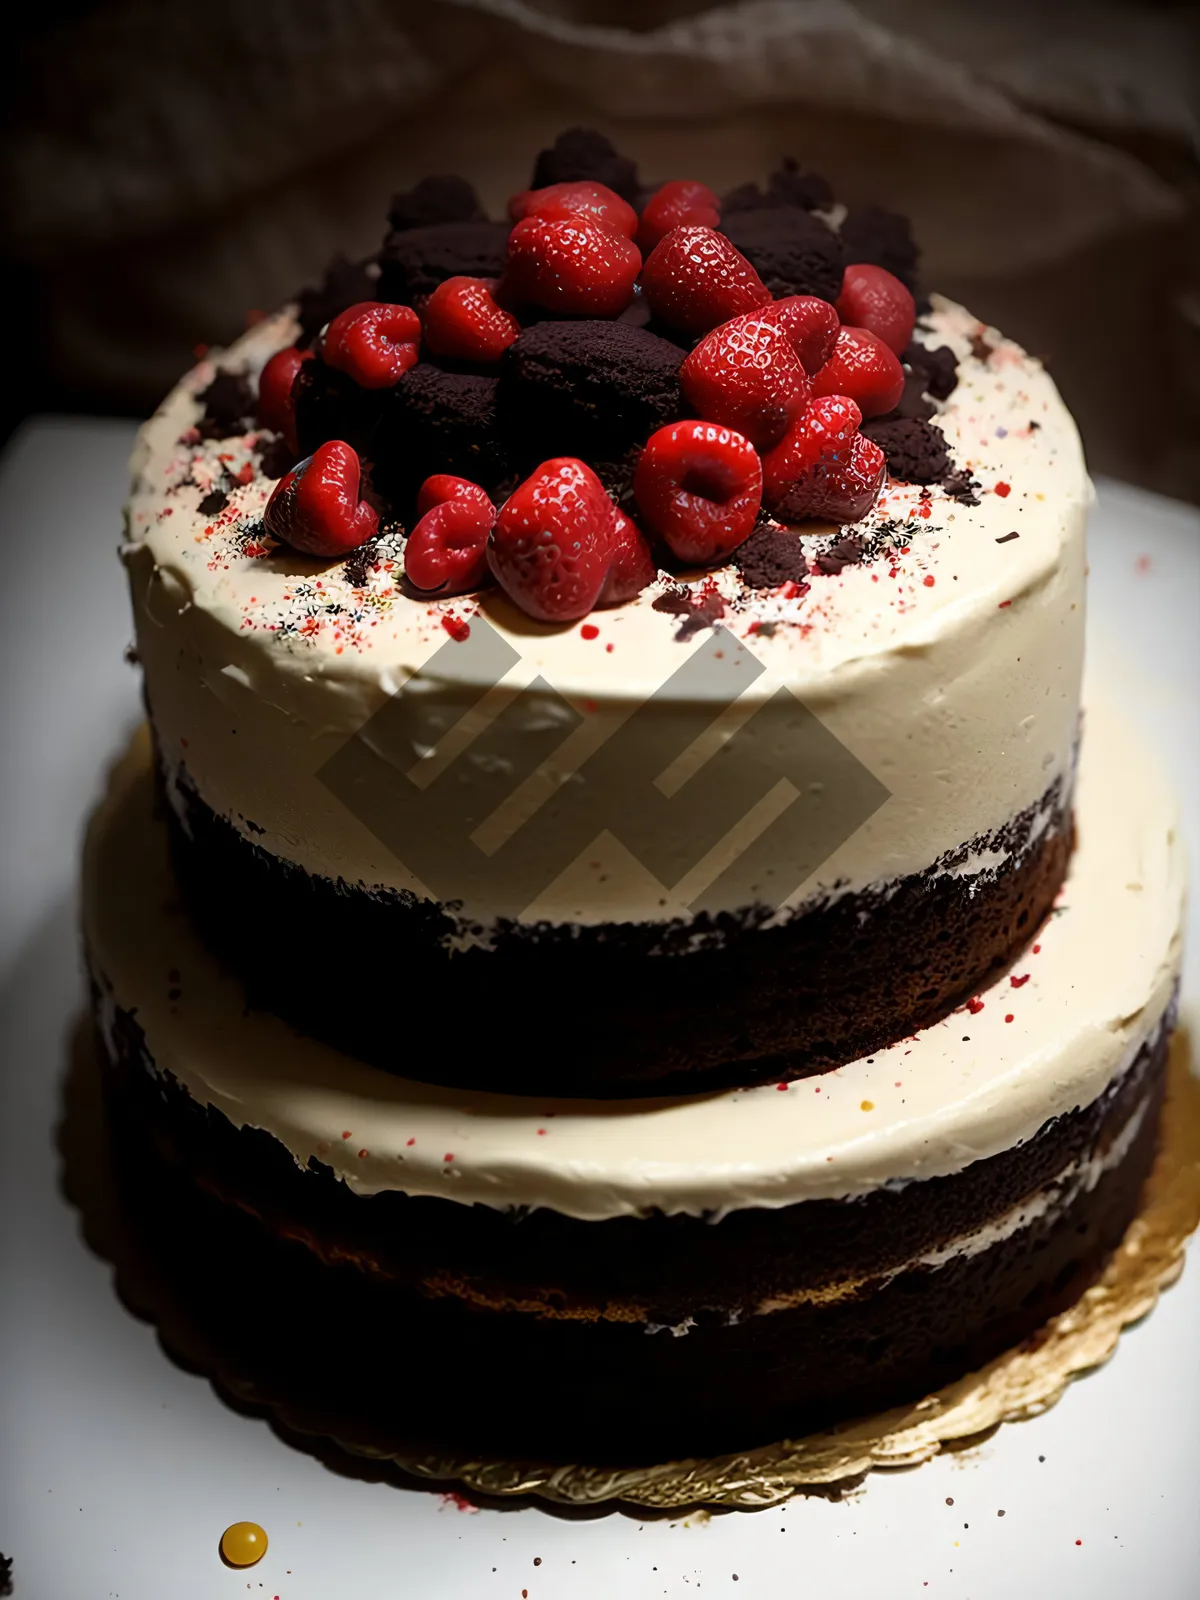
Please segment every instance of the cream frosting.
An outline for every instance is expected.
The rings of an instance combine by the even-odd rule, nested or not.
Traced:
[[[555,819],[544,803],[634,710],[646,702],[665,749],[694,724],[694,705],[658,691],[691,654],[714,648],[711,632],[678,643],[678,619],[652,608],[666,578],[633,601],[561,630],[530,623],[499,594],[426,604],[401,594],[394,549],[358,584],[342,565],[324,566],[270,546],[254,528],[272,484],[255,471],[254,436],[206,443],[195,438],[200,393],[215,371],[206,360],[185,379],[143,430],[136,448],[124,550],[154,725],[169,773],[185,770],[207,803],[270,852],[334,879],[464,901],[464,924],[487,925],[503,912],[530,921],[662,920],[725,907],[722,868],[797,788],[770,797],[698,861],[678,861],[669,806],[648,854],[618,837],[625,798],[618,766],[600,810],[614,820],[531,898],[516,871],[506,880],[505,842],[521,819],[537,814],[543,847],[553,854]],[[694,589],[711,583],[727,603],[722,625],[763,669],[728,712],[728,728],[781,689],[800,700],[888,792],[881,805],[783,900],[783,913],[834,892],[884,887],[999,829],[1071,776],[1083,648],[1084,518],[1090,491],[1074,424],[1042,366],[956,305],[937,299],[924,340],[952,344],[961,359],[959,386],[938,417],[957,464],[978,476],[982,503],[966,508],[936,489],[891,483],[863,530],[891,525],[904,553],[812,579],[807,595],[748,590],[733,567],[688,579]],[[463,851],[479,850],[489,863],[483,886],[426,884],[415,866],[447,822],[436,804],[410,822],[404,862],[316,774],[405,685],[390,761],[428,780],[466,712],[490,684],[472,650],[456,655],[446,621],[492,627],[515,656],[487,709],[504,711],[505,759],[524,780],[496,807],[496,761],[459,736],[464,809],[487,813]],[[287,312],[260,324],[222,360],[254,370],[295,332]],[[226,509],[207,515],[199,507],[215,484],[233,485]],[[780,768],[806,758],[778,734]],[[999,863],[984,856],[956,871],[988,872]],[[714,796],[726,779],[710,764]],[[835,530],[813,530],[814,547]]]
[[[573,1217],[596,1220],[659,1209],[700,1215],[866,1193],[881,1186],[951,1173],[1031,1137],[1049,1118],[1091,1103],[1128,1065],[1167,1012],[1179,970],[1185,872],[1172,795],[1156,764],[1114,713],[1099,706],[1085,720],[1078,815],[1079,842],[1058,907],[1025,956],[982,995],[982,1010],[963,1010],[913,1037],[813,1080],[669,1100],[621,1102],[547,1101],[451,1090],[398,1079],[303,1037],[273,1015],[247,1010],[241,986],[208,955],[178,902],[161,830],[153,824],[148,742],[143,734],[119,767],[91,828],[85,853],[84,922],[87,947],[110,1006],[134,1012],[156,1067],[237,1125],[265,1129],[303,1165],[316,1158],[361,1195],[390,1189],[494,1206],[548,1207]],[[454,1050],[454,1018],[446,1017],[446,1050]]]

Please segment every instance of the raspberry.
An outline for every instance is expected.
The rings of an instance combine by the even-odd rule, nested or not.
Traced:
[[[847,459],[818,460],[794,483],[776,509],[775,514],[781,521],[792,522],[808,517],[844,523],[857,521],[867,513],[875,501],[886,475],[885,457],[877,445],[861,435],[855,435]]]
[[[545,462],[513,492],[498,514],[487,547],[488,564],[503,590],[527,614],[543,622],[562,623],[584,616],[597,604],[613,564],[616,540],[615,507],[594,472],[577,458],[559,457]]]
[[[858,404],[864,417],[879,416],[891,411],[900,400],[904,387],[904,371],[898,358],[878,336],[866,329],[843,326],[838,333],[833,354],[813,379],[813,394],[849,396]]]
[[[764,306],[759,314],[766,320],[776,322],[786,330],[793,349],[808,374],[815,374],[833,354],[839,327],[838,313],[827,301],[808,295],[793,295]]]
[[[363,389],[391,388],[418,359],[421,327],[417,313],[408,307],[380,302],[360,302],[339,314],[325,328],[320,338],[320,352],[328,365],[347,374]]]
[[[860,408],[845,396],[821,396],[813,399],[776,446],[763,456],[763,501],[770,508],[777,505],[794,483],[819,462],[831,465],[848,460],[852,445],[862,420]]]
[[[903,354],[911,340],[916,314],[914,296],[899,279],[882,267],[860,262],[846,267],[841,291],[836,302],[836,309],[843,323],[868,330],[876,335],[898,356]]]
[[[378,527],[378,514],[363,496],[361,461],[352,447],[336,439],[321,445],[312,456],[297,465],[277,483],[264,511],[264,522],[269,533],[295,550],[318,557],[335,558],[344,556],[374,536]]]
[[[446,595],[461,594],[482,587],[489,575],[486,546],[497,513],[490,499],[478,485],[449,475],[436,475],[424,481],[418,499],[419,520],[405,546],[405,573],[411,585],[422,591]]]
[[[646,523],[680,559],[691,564],[710,565],[720,561],[745,540],[753,529],[762,499],[763,470],[755,449],[741,434],[710,422],[684,421],[660,429],[647,441],[634,474],[634,494]]]
[[[657,569],[645,537],[629,517],[614,505],[614,521],[613,530],[614,554],[604,585],[597,600],[597,606],[608,606],[620,604],[632,599],[654,580],[657,574]]]
[[[653,313],[666,323],[692,335],[703,334],[734,317],[769,302],[771,295],[753,267],[724,236],[707,227],[686,226],[673,229],[652,251],[643,268],[642,282],[645,298]]]
[[[679,226],[700,226],[716,230],[720,220],[720,202],[715,193],[704,184],[693,180],[673,180],[663,185],[652,195],[643,208],[635,237],[644,255],[652,251],[670,231]]]
[[[608,226],[586,217],[553,222],[531,216],[517,223],[510,236],[508,261],[498,295],[507,304],[531,303],[560,315],[617,316],[630,301],[641,264],[641,255],[632,241]]]
[[[312,352],[289,347],[276,353],[264,366],[259,379],[257,409],[257,417],[261,426],[279,433],[292,452],[298,452],[292,387],[297,373],[304,362],[312,358]]]
[[[521,330],[518,320],[498,305],[493,297],[497,280],[457,276],[446,280],[433,291],[421,313],[426,347],[434,354],[461,360],[489,363],[498,361],[504,350],[515,341]]]
[[[679,378],[686,398],[705,419],[743,433],[758,449],[768,448],[782,437],[794,416],[806,405],[810,395],[810,383],[784,326],[750,311],[708,333],[682,363]]]
[[[515,222],[530,216],[549,221],[562,221],[582,217],[601,223],[632,239],[638,231],[638,216],[631,205],[605,185],[586,181],[554,183],[544,188],[523,191],[511,197],[508,206],[509,215]]]

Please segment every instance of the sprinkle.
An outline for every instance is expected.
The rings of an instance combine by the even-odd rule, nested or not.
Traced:
[[[1010,1013],[1006,1014],[1004,1019],[1005,1023],[1012,1023],[1014,1020],[1014,1014]]]
[[[1040,954],[1042,947],[1040,943],[1035,943],[1032,947],[1032,954],[1036,955]]]
[[[599,633],[599,628],[593,624],[588,623],[582,625],[580,629],[580,634],[583,639],[588,640],[592,640],[598,637]]]
[[[994,540],[998,544],[1004,544],[1020,537],[1019,531],[1012,531],[1004,535],[998,537]]]
[[[789,1087],[787,1083],[781,1082],[776,1085],[777,1091],[786,1092]]]
[[[406,1142],[406,1146],[410,1147],[414,1146],[416,1141],[414,1137],[410,1137]]]
[[[871,1112],[875,1107],[872,1101],[864,1099],[861,1103],[860,1108],[863,1112]]]
[[[977,996],[973,996],[967,1002],[967,1008],[971,1015],[978,1015],[984,1008],[985,1003]]]
[[[1007,498],[1011,492],[1011,486],[1006,482],[1001,481],[994,485],[994,493],[1001,498]]]
[[[1143,575],[1149,572],[1152,566],[1151,557],[1147,554],[1141,554],[1136,559],[1134,564],[1136,572]]]
[[[1010,975],[1010,984],[1014,989],[1020,988],[1029,981],[1031,974],[1027,973],[1023,975]]]
[[[929,587],[933,587],[936,581],[934,575],[928,573],[923,580],[924,586]]]
[[[352,1131],[350,1130],[343,1131],[341,1136],[343,1140],[349,1140],[352,1136]]]
[[[466,621],[451,614],[444,614],[441,619],[441,625],[455,642],[463,642],[470,636],[470,626]]]
[[[454,1159],[453,1153],[446,1153],[443,1159],[445,1164],[449,1165]]]
[[[368,1153],[367,1149],[363,1148],[358,1151],[358,1158],[362,1159],[367,1157]]]
[[[998,608],[1003,609],[1008,608],[1012,604],[1011,600],[1006,600],[999,603]]]

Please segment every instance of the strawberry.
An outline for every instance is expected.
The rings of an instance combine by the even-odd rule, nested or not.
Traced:
[[[629,517],[614,505],[613,558],[603,587],[597,601],[597,606],[608,606],[620,604],[632,599],[654,580],[657,574],[657,568],[645,537]]]
[[[294,404],[292,398],[292,388],[297,373],[304,362],[312,358],[312,352],[289,347],[276,353],[264,366],[259,378],[257,416],[260,425],[280,434],[289,448],[298,454]]]
[[[418,492],[417,503],[418,516],[422,516],[436,506],[450,500],[468,500],[474,502],[480,510],[495,513],[493,503],[483,488],[470,480],[448,474],[434,474],[425,479]]]
[[[793,347],[789,333],[783,325],[752,310],[710,331],[684,360],[679,373],[684,395],[703,418],[741,433],[759,449],[767,449],[781,438],[792,420],[807,403],[810,392],[809,379]]]
[[[837,312],[843,323],[868,330],[878,336],[897,356],[902,355],[911,340],[916,314],[914,297],[907,287],[887,270],[877,265],[863,263],[847,265],[836,305]]]
[[[498,280],[456,276],[443,281],[427,299],[421,313],[426,348],[434,354],[459,360],[486,363],[495,363],[521,332],[518,320],[497,304],[493,295]]]
[[[720,219],[720,202],[715,193],[704,184],[693,180],[672,180],[662,186],[652,195],[643,208],[635,237],[644,256],[650,253],[674,228],[686,225],[717,229]]]
[[[760,314],[764,319],[775,322],[784,328],[795,352],[808,374],[813,375],[825,364],[833,353],[839,328],[838,316],[834,308],[826,301],[811,295],[793,295],[764,306]]]
[[[441,596],[465,593],[482,587],[490,575],[485,547],[496,517],[494,505],[482,490],[464,480],[442,478],[444,482],[456,483],[477,491],[476,495],[454,494],[433,503],[423,513],[405,545],[405,575],[415,588]],[[422,495],[432,481],[426,480]]]
[[[585,181],[554,183],[541,189],[522,191],[511,198],[508,205],[509,215],[515,222],[530,216],[549,221],[562,221],[582,217],[607,225],[628,238],[634,238],[638,230],[638,217],[632,206],[611,189],[602,184]]]
[[[547,460],[515,490],[498,513],[487,547],[488,564],[502,588],[523,611],[541,622],[562,623],[584,616],[596,605],[608,579],[616,551],[615,506],[591,468],[575,458],[564,457]]]
[[[418,359],[421,327],[417,313],[409,307],[381,302],[362,302],[348,308],[330,321],[320,336],[320,352],[328,365],[347,374],[363,389],[391,388]]]
[[[640,253],[630,239],[606,225],[584,216],[553,222],[531,216],[517,223],[510,236],[508,263],[497,293],[506,305],[532,304],[562,316],[616,317],[630,303],[641,264]]]
[[[763,456],[763,501],[771,509],[781,500],[793,484],[819,461],[834,463],[847,460],[862,419],[859,407],[845,396],[821,396],[813,399],[791,425],[781,441]]]
[[[813,394],[849,396],[857,403],[864,417],[880,416],[894,409],[901,397],[904,387],[904,371],[897,357],[877,335],[864,328],[842,326],[838,333],[833,353],[813,378]]]
[[[741,434],[710,422],[684,421],[660,429],[649,439],[635,469],[634,492],[646,524],[685,563],[708,566],[726,558],[752,532],[762,499],[763,470],[755,449]]]
[[[645,298],[655,316],[686,333],[699,336],[738,315],[770,302],[770,293],[751,264],[724,235],[704,226],[684,226],[673,229],[652,250],[641,273]]]
[[[269,533],[292,548],[309,555],[326,558],[343,557],[374,536],[378,528],[378,513],[363,495],[362,469],[358,455],[349,444],[336,440],[322,444],[313,455],[297,465],[278,482],[264,510],[264,522]]]
[[[855,434],[847,457],[817,460],[795,481],[774,511],[780,521],[793,522],[809,517],[843,523],[854,522],[865,516],[875,502],[886,475],[886,461],[882,451],[873,441]]]

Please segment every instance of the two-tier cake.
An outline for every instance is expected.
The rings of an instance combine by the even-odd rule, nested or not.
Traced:
[[[175,1252],[202,1272],[221,1262],[248,1315],[289,1307],[272,1331],[378,1420],[506,1453],[631,1459],[745,1447],[915,1397],[1029,1334],[1094,1278],[1131,1218],[1153,1154],[1178,963],[1183,880],[1169,793],[1109,712],[1081,709],[1086,473],[1074,425],[1041,365],[956,305],[916,299],[916,253],[903,218],[844,208],[795,164],[721,199],[697,181],[648,188],[604,139],[563,135],[496,223],[461,179],[433,179],[393,201],[385,245],[191,372],[141,433],[125,544],[152,737],[129,752],[91,829],[85,869],[85,935],[125,1172]]]

